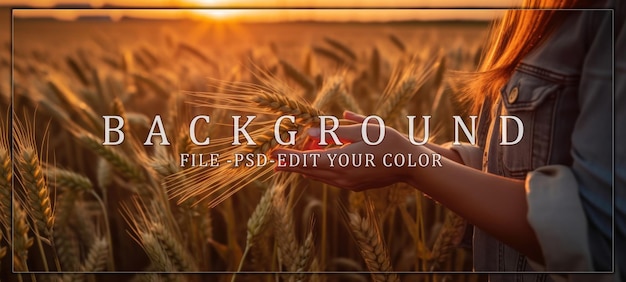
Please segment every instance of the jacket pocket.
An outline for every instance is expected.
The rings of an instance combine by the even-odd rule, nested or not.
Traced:
[[[502,170],[506,176],[523,179],[528,172],[547,163],[551,149],[557,97],[562,88],[561,84],[552,82],[524,73],[516,72],[510,81],[501,91],[501,116],[514,116],[520,120],[523,134],[520,141],[512,145],[500,145],[499,147]],[[498,143],[502,144],[502,134],[503,126],[506,126],[506,141],[511,142],[518,138],[520,126],[516,120],[511,117],[501,121],[499,139]]]

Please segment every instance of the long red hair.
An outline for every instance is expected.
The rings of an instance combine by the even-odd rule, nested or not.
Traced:
[[[490,36],[477,71],[467,77],[464,92],[471,105],[471,112],[476,114],[487,97],[494,101],[500,89],[509,79],[516,67],[525,56],[540,44],[548,36],[550,32],[562,22],[567,14],[567,11],[559,11],[555,9],[566,9],[590,7],[594,1],[586,0],[524,0],[521,8],[508,10],[503,17],[492,25]]]

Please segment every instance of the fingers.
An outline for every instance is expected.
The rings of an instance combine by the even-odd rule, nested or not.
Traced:
[[[336,134],[337,138],[343,143],[354,143],[362,140],[361,125],[359,124],[355,124],[353,125],[339,126],[336,130],[329,132],[325,132],[325,137],[326,141],[330,141],[334,140],[332,134]],[[307,134],[312,138],[319,140],[321,133],[321,128],[309,128]]]

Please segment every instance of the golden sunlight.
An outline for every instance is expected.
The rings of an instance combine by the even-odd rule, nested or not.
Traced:
[[[232,20],[236,16],[241,14],[241,10],[231,9],[220,9],[219,7],[229,6],[233,1],[228,0],[185,0],[184,2],[193,7],[199,8],[192,11],[193,14],[212,19],[217,20]]]
[[[193,10],[193,13],[200,15],[205,16],[209,18],[218,20],[227,19],[231,19],[238,15],[241,15],[242,11],[241,10],[227,9],[196,9],[198,10]]]

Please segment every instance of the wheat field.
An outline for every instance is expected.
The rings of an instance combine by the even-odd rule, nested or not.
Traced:
[[[42,19],[16,19],[14,23],[13,102],[10,80],[0,80],[2,119],[0,199],[1,230],[0,250],[2,281],[109,281],[112,277],[89,272],[124,271],[114,279],[133,281],[483,281],[485,276],[449,272],[471,270],[471,250],[459,246],[467,222],[404,183],[365,192],[350,192],[291,174],[274,172],[272,166],[248,168],[219,167],[212,169],[179,166],[181,153],[220,153],[228,157],[240,152],[267,153],[279,146],[273,139],[273,122],[279,115],[296,115],[295,129],[301,142],[305,128],[319,125],[319,114],[340,116],[344,110],[382,116],[389,125],[407,134],[405,115],[433,115],[434,143],[450,142],[453,124],[445,117],[466,113],[454,94],[460,91],[451,79],[455,71],[472,71],[480,59],[481,47],[488,30],[488,23],[297,23],[231,24],[211,21],[145,20],[60,22]],[[258,115],[250,131],[258,146],[231,146],[232,115]],[[106,114],[124,116],[125,142],[118,146],[103,146],[103,118]],[[161,116],[171,146],[143,146],[155,114]],[[200,114],[212,116],[210,124],[197,123],[198,136],[211,136],[211,145],[198,147],[191,142],[188,129],[191,118]],[[10,74],[10,41],[4,39],[0,53],[3,79]],[[417,272],[438,271],[430,275]]]

